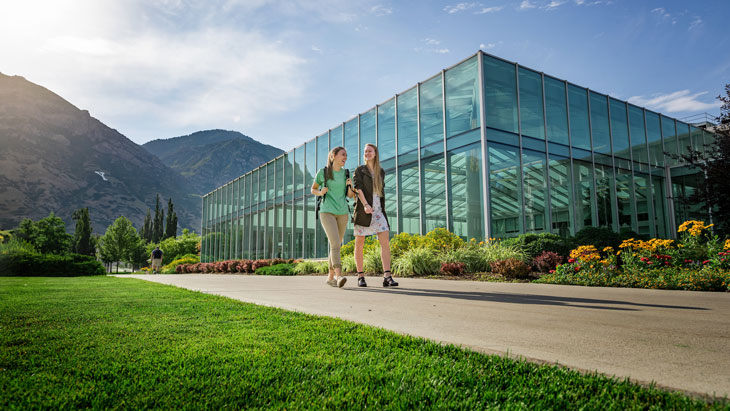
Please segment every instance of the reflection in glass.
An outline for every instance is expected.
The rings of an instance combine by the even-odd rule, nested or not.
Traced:
[[[417,99],[418,98],[416,88],[412,88],[397,97],[398,135],[398,152],[399,156],[417,149],[418,144]]]
[[[593,169],[592,164],[580,161],[574,160],[574,165],[573,169],[574,175],[573,181],[574,185],[575,205],[575,228],[576,232],[588,226],[596,226],[597,222],[592,212],[593,208],[591,204],[595,204],[595,191],[593,187]]]
[[[420,87],[420,116],[421,138],[421,145],[426,146],[432,143],[438,142],[443,140],[443,112],[442,89],[442,77],[439,75],[423,83]]]
[[[378,117],[377,121],[378,133],[378,145],[380,161],[386,160],[395,156],[395,99],[391,99],[378,107]]]
[[[411,163],[413,164],[399,167],[399,193],[400,199],[399,204],[400,208],[399,219],[399,232],[405,232],[413,234],[420,234],[420,207],[418,163]]]
[[[480,127],[480,108],[478,88],[478,73],[477,60],[476,56],[450,69],[445,72],[446,108],[446,117],[447,137],[449,137]]]
[[[545,90],[547,130],[547,135],[548,141],[565,145],[569,145],[567,114],[566,91],[564,82],[550,77],[545,76],[544,82]]]
[[[483,218],[484,212],[483,183],[481,163],[481,143],[475,143],[453,151],[448,154],[449,188],[453,222],[453,232],[466,240],[473,238],[477,240],[484,238],[483,229],[484,225]]]
[[[424,213],[425,227],[425,232],[428,232],[438,227],[446,227],[446,199],[445,176],[445,161],[443,155],[438,155],[422,160]]]
[[[544,131],[543,98],[541,74],[528,69],[520,67],[519,72],[520,113],[521,129],[522,135],[544,140],[545,136]]]
[[[595,152],[606,154],[610,154],[611,151],[609,125],[608,109],[606,96],[590,91],[590,113],[593,148]]]
[[[613,148],[613,153],[615,157],[619,157],[625,159],[630,159],[632,154],[628,151],[630,146],[627,121],[627,111],[626,104],[610,97],[611,129]]]
[[[552,222],[552,233],[566,237],[573,234],[573,220],[571,192],[571,180],[570,159],[550,154],[549,164],[550,192],[550,203]]]
[[[522,208],[521,196],[519,148],[493,143],[488,143],[489,163],[489,173],[491,212],[492,237],[498,238],[513,237],[523,232],[521,212]]]
[[[522,160],[523,164],[523,199],[525,218],[525,232],[545,232],[547,219],[546,210],[546,201],[545,197],[548,192],[546,182],[547,180],[545,170],[546,165],[545,154],[527,150],[523,150]]]

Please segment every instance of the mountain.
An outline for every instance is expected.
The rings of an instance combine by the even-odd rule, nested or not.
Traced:
[[[281,149],[258,142],[252,138],[235,131],[217,130],[207,130],[198,132],[185,136],[154,140],[144,144],[144,148],[161,159],[165,165],[178,172],[188,180],[199,194],[204,194],[238,177],[283,153]]]
[[[0,228],[13,228],[24,218],[40,219],[53,211],[65,221],[69,230],[73,230],[74,226],[71,214],[78,208],[89,207],[95,233],[102,233],[121,214],[129,218],[139,228],[149,207],[154,208],[157,192],[166,204],[168,198],[172,198],[181,228],[186,227],[200,231],[201,198],[184,178],[165,165],[156,157],[115,130],[110,128],[54,93],[19,76],[8,76],[0,73]]]

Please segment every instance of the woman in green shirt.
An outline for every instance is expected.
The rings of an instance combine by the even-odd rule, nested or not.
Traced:
[[[323,196],[319,216],[320,222],[329,240],[329,273],[327,284],[333,286],[342,287],[347,279],[341,274],[341,261],[340,250],[348,221],[349,209],[346,197],[354,197],[350,179],[346,177],[345,163],[347,159],[347,153],[344,147],[336,147],[329,152],[327,166],[318,171],[311,189],[311,193],[317,196]]]

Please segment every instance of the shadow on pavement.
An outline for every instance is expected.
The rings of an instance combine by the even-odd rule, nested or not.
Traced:
[[[470,292],[424,289],[418,289],[399,287],[386,289],[370,288],[353,288],[348,290],[360,292],[395,293],[412,296],[461,299],[465,300],[520,304],[527,304],[550,305],[607,310],[632,311],[639,311],[639,307],[659,308],[689,310],[709,310],[709,308],[652,304],[647,304],[623,301],[552,296],[523,294],[479,292]],[[630,307],[616,307],[611,305],[621,305]]]

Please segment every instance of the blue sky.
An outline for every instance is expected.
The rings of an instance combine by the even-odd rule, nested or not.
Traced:
[[[236,130],[286,151],[481,50],[589,88],[680,118],[700,112],[720,113],[716,97],[730,79],[730,31],[726,29],[730,8],[729,0],[666,1],[650,0],[539,0],[454,2],[442,1],[389,1],[148,0],[2,0],[0,18],[0,73],[20,75],[55,92],[137,143],[215,128]]]

